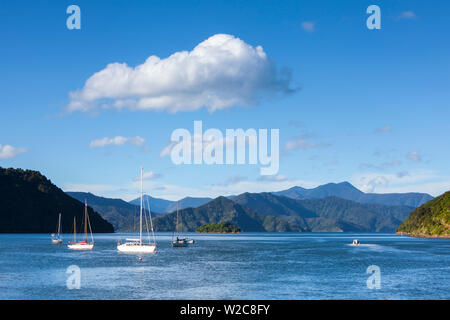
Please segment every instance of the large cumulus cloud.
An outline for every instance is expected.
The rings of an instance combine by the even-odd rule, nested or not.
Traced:
[[[144,63],[133,68],[124,63],[112,63],[94,74],[87,80],[81,90],[71,92],[68,110],[88,111],[99,107],[110,108],[141,110],[166,110],[170,112],[185,111],[191,111],[206,107],[210,112],[235,106],[247,106],[256,104],[263,98],[270,96],[287,94],[294,91],[291,87],[291,81],[290,72],[286,71],[279,72],[272,61],[268,57],[261,46],[254,47],[231,35],[223,34],[217,34],[198,44],[192,51],[185,51],[177,52],[164,59],[151,55]]]

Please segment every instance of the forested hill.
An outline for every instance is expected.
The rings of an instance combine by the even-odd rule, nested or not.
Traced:
[[[179,211],[178,231],[186,232],[187,231],[195,231],[201,226],[206,224],[225,223],[229,223],[237,226],[244,232],[287,232],[285,231],[297,232],[306,231],[306,225],[302,217],[296,217],[290,221],[274,216],[264,215],[259,214],[253,210],[240,205],[225,197],[221,196],[197,208],[187,208]],[[176,231],[177,211],[165,215],[154,218],[153,222],[156,231]]]
[[[408,218],[401,224],[397,230],[398,233],[407,233],[412,235],[425,236],[435,236],[450,237],[450,191],[447,192],[437,197],[412,211]]]
[[[84,204],[66,194],[48,179],[37,171],[17,169],[5,169],[0,167],[0,233],[51,233],[56,231],[58,213],[62,213],[62,232],[66,233],[73,232],[73,220],[76,216],[77,224],[77,229],[80,229],[84,214]],[[112,225],[89,207],[88,210],[93,233],[115,232]]]

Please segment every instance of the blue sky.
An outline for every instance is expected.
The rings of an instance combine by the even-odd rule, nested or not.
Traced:
[[[0,8],[1,125],[0,130],[0,166],[39,170],[64,190],[89,191],[99,195],[132,199],[138,191],[137,178],[141,164],[147,173],[146,192],[158,197],[176,199],[186,196],[216,196],[245,192],[276,191],[296,185],[313,187],[323,183],[348,181],[367,192],[426,192],[436,196],[450,188],[450,133],[448,121],[450,117],[450,22],[448,15],[450,4],[446,1],[353,1],[228,1],[1,1]],[[260,45],[270,66],[275,66],[272,76],[279,78],[282,70],[289,70],[292,76],[289,88],[302,88],[291,94],[270,94],[271,87],[260,83],[267,74],[253,69],[251,56],[236,62],[244,71],[235,82],[249,84],[260,98],[254,101],[238,89],[229,77],[220,83],[220,75],[227,73],[227,64],[220,61],[209,72],[218,74],[216,83],[196,83],[188,89],[164,69],[147,88],[144,80],[141,89],[146,92],[164,82],[164,88],[151,94],[154,99],[163,91],[171,100],[158,108],[112,107],[116,99],[109,99],[107,108],[101,107],[103,95],[85,110],[68,110],[74,99],[70,92],[82,92],[88,79],[112,63],[124,63],[131,68],[141,65],[152,55],[165,60],[176,52],[191,51],[209,38],[223,33],[241,41],[253,51]],[[204,128],[280,129],[280,168],[277,176],[261,178],[258,165],[174,165],[169,156],[161,156],[162,150],[169,145],[171,132],[180,127],[193,132],[193,120],[202,120]],[[238,102],[213,111],[208,106],[186,110],[207,85],[220,94]],[[71,3],[81,7],[81,30],[68,30],[66,9]],[[381,8],[381,30],[368,30],[366,8],[373,3]],[[91,146],[96,139],[127,138],[121,142],[101,147]],[[123,75],[117,75],[102,82],[103,93]],[[181,61],[175,68],[196,68]],[[87,105],[87,98],[80,98],[83,105]],[[130,88],[121,88],[126,96]]]

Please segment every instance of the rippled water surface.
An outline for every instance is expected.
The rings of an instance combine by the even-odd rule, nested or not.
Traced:
[[[50,245],[50,235],[10,234],[0,235],[0,299],[450,299],[450,239],[419,239],[389,234],[291,233],[245,233],[234,235],[207,235],[189,234],[197,242],[187,248],[174,248],[170,247],[171,233],[158,233],[158,253],[153,255],[142,255],[142,262],[137,255],[118,253],[116,249],[117,238],[125,238],[128,234],[95,234],[95,250],[82,252],[68,250],[66,244],[71,236],[65,235],[63,246]],[[81,271],[81,289],[69,290],[65,284],[69,275],[66,271],[70,265],[78,265]],[[379,266],[381,273],[380,290],[367,288],[366,281],[370,275],[365,272],[370,265]],[[356,247],[348,245],[356,238],[364,245]]]

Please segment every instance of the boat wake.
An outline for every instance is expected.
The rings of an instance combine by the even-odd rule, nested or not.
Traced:
[[[346,246],[357,247],[381,247],[380,245],[376,244],[345,244]]]

